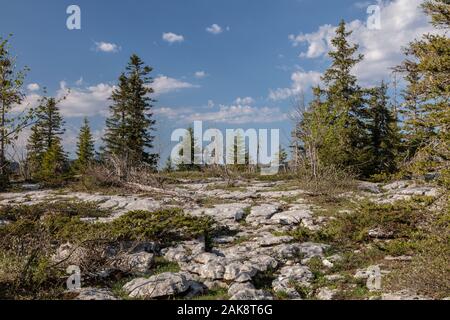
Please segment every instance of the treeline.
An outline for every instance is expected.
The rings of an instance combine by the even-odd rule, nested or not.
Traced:
[[[447,34],[450,22],[450,3],[444,0],[425,1],[422,8],[431,18],[431,24],[442,32],[435,34],[426,34],[420,39],[414,41],[404,50],[406,57],[402,64],[393,68],[393,72],[402,75],[407,85],[402,94],[402,103],[391,102],[388,92],[388,84],[383,82],[373,88],[362,88],[351,70],[365,58],[358,54],[358,45],[351,44],[348,39],[351,34],[346,28],[345,22],[341,22],[332,41],[334,49],[329,54],[331,65],[322,76],[322,85],[313,89],[314,97],[307,107],[302,103],[298,106],[300,118],[293,132],[293,149],[295,165],[309,170],[311,176],[318,177],[330,167],[350,171],[364,178],[384,178],[393,174],[412,177],[430,174],[439,177],[441,182],[450,187],[450,138],[449,134],[450,116],[450,40]]]
[[[117,180],[126,180],[131,168],[140,167],[152,171],[157,170],[158,155],[149,152],[153,147],[153,133],[155,122],[152,118],[153,100],[148,96],[154,91],[151,87],[152,79],[148,76],[152,70],[136,55],[132,55],[124,72],[120,75],[117,88],[113,90],[111,97],[110,114],[106,121],[106,131],[103,138],[103,144],[99,152],[95,152],[95,143],[87,117],[79,131],[75,161],[70,161],[62,145],[62,136],[65,132],[65,123],[58,106],[64,98],[59,100],[45,95],[40,99],[37,107],[29,110],[26,114],[17,112],[15,108],[24,102],[25,95],[22,89],[24,79],[27,69],[17,71],[15,58],[10,54],[9,39],[2,39],[0,45],[0,101],[1,105],[0,146],[0,167],[1,189],[7,188],[10,182],[11,172],[11,164],[6,155],[7,149],[13,147],[23,129],[30,127],[30,133],[26,148],[26,155],[20,164],[22,179],[53,185],[60,184],[76,176],[83,176],[91,166],[100,163],[112,170]]]

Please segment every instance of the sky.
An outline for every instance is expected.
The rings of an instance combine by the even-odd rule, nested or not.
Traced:
[[[170,142],[171,132],[177,128],[187,128],[197,120],[203,121],[204,128],[231,129],[235,128],[280,129],[281,145],[288,147],[292,123],[293,99],[303,91],[307,99],[311,97],[311,87],[320,84],[321,75],[329,65],[327,53],[332,47],[330,41],[340,20],[344,19],[353,33],[351,40],[361,45],[359,51],[367,58],[353,70],[363,86],[375,86],[382,80],[392,81],[391,68],[402,61],[402,49],[411,41],[432,30],[419,6],[422,0],[361,1],[349,0],[132,0],[125,1],[48,0],[0,0],[0,37],[13,33],[11,44],[19,65],[31,68],[25,82],[26,100],[20,108],[34,105],[45,87],[50,95],[67,98],[59,104],[66,121],[65,148],[72,156],[76,146],[78,129],[84,116],[89,117],[97,146],[101,145],[105,119],[108,114],[109,97],[131,54],[136,53],[151,67],[156,101],[154,111],[157,122],[157,139],[155,148],[164,162],[176,142]],[[78,5],[81,10],[81,30],[69,30],[65,22],[70,15],[65,12],[70,5]],[[378,5],[380,9],[380,28],[374,29],[367,25],[369,5]],[[21,143],[26,143],[27,129],[20,138]]]

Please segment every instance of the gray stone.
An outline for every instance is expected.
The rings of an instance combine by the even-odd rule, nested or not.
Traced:
[[[137,278],[125,284],[123,288],[128,295],[133,298],[141,298],[148,299],[162,297],[172,296],[186,292],[190,288],[191,282],[187,280],[186,275],[179,273],[163,273],[147,278]]]
[[[296,225],[301,223],[303,218],[304,219],[310,219],[312,215],[312,214],[311,210],[307,209],[301,209],[303,210],[298,210],[286,211],[278,213],[277,213],[270,219],[274,222],[279,224],[290,225]]]
[[[337,292],[338,291],[334,289],[324,288],[320,288],[316,296],[320,300],[333,300],[333,299]]]
[[[260,301],[269,300],[273,300],[273,297],[267,292],[263,290],[247,289],[238,292],[231,297],[230,300],[251,300],[255,301],[259,300]]]
[[[73,300],[82,300],[86,301],[93,300],[103,300],[101,301],[110,300],[116,300],[118,299],[113,296],[112,292],[107,289],[92,288],[88,287],[89,288],[81,288],[78,292],[78,296]]]
[[[255,224],[256,225],[263,224],[267,223],[270,218],[276,213],[279,211],[280,204],[263,204],[251,208],[251,213],[247,216],[246,221],[249,223]]]
[[[286,266],[281,269],[279,274],[277,278],[273,281],[272,286],[275,292],[282,292],[288,295],[290,298],[295,299],[300,298],[300,296],[293,287],[292,284],[294,283],[298,285],[308,287],[314,276],[307,266],[295,265],[293,266]]]
[[[248,207],[248,204],[238,203],[232,204],[223,204],[215,205],[214,208],[204,208],[196,209],[190,212],[191,215],[198,216],[209,216],[220,222],[225,221],[234,221],[236,222],[242,220],[244,213],[244,209]]]
[[[222,264],[215,262],[211,262],[206,264],[202,265],[198,268],[198,273],[201,278],[209,279],[214,280],[219,280],[223,279],[225,272],[225,268]]]
[[[165,252],[164,257],[167,260],[173,262],[187,262],[191,259],[190,258],[186,250],[182,245],[178,245],[178,246],[170,248]]]
[[[265,272],[268,270],[273,270],[277,268],[278,264],[277,260],[270,256],[266,255],[257,255],[257,256],[250,259],[249,262],[254,268],[261,272]]]
[[[154,259],[154,255],[145,251],[137,253],[131,254],[124,254],[119,256],[113,260],[112,265],[116,268],[122,271],[127,273],[142,274],[148,273],[153,264]]]
[[[245,282],[249,281],[256,275],[257,271],[254,267],[248,264],[244,263],[231,263],[226,266],[224,276],[223,275],[224,280],[228,281],[241,282]]]
[[[253,284],[249,282],[244,282],[246,283],[234,283],[230,286],[228,290],[228,294],[229,296],[233,296],[237,294],[242,291],[247,290],[254,290],[255,288]]]

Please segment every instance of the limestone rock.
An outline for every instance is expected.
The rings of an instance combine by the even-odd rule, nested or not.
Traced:
[[[231,297],[230,300],[254,300],[254,301],[258,300],[262,301],[267,300],[273,300],[273,297],[268,293],[262,290],[249,289],[245,289],[238,292]]]
[[[141,298],[148,299],[162,297],[172,296],[186,292],[190,287],[191,283],[187,279],[185,275],[180,273],[171,273],[170,272],[156,275],[149,278],[138,278],[126,283],[123,287],[124,291],[132,298]]]
[[[113,295],[108,289],[90,288],[83,288],[78,291],[79,293],[75,300],[82,300],[86,301],[99,300],[103,301],[108,300],[118,300]]]

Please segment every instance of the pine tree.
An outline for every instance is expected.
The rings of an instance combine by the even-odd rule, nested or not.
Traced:
[[[91,132],[88,119],[84,117],[84,121],[79,134],[77,145],[77,159],[75,165],[77,171],[82,172],[94,161],[95,155],[95,150],[94,141]]]
[[[370,97],[368,100],[368,122],[367,126],[369,137],[369,143],[366,148],[367,156],[369,159],[365,172],[366,176],[384,173],[392,173],[396,170],[397,150],[399,143],[399,133],[396,125],[397,121],[397,117],[389,104],[389,98],[387,94],[388,87],[383,81],[380,86],[370,90]]]
[[[336,36],[331,41],[335,50],[328,53],[332,61],[331,67],[327,69],[322,79],[325,87],[323,91],[326,108],[322,108],[322,112],[328,112],[333,116],[329,128],[332,132],[328,133],[323,148],[319,151],[321,157],[326,158],[326,164],[334,165],[344,167],[352,166],[357,169],[361,162],[361,151],[367,140],[364,128],[364,105],[363,92],[357,83],[357,79],[351,72],[354,66],[364,59],[362,55],[355,55],[358,49],[358,45],[351,45],[348,40],[352,32],[346,30],[346,24],[342,20],[336,30]],[[330,149],[335,151],[330,153]]]
[[[29,162],[32,169],[31,172],[33,177],[42,180],[48,180],[51,176],[60,175],[67,166],[67,159],[61,145],[61,135],[65,133],[64,125],[64,121],[60,113],[57,105],[59,101],[54,98],[42,97],[40,104],[36,111],[37,118],[35,123],[31,129],[31,134],[28,140],[27,148],[28,152]],[[55,172],[51,172],[52,168],[54,168]],[[50,163],[51,160],[58,162]]]
[[[408,142],[418,148],[412,156],[408,170],[415,174],[421,174],[432,171],[439,171],[445,174],[450,185],[450,151],[448,147],[450,143],[450,110],[449,106],[450,96],[450,40],[448,33],[450,26],[450,3],[446,0],[427,0],[422,6],[425,12],[431,16],[431,24],[444,32],[437,34],[424,34],[421,39],[412,42],[405,51],[406,59],[398,69],[406,74],[405,78],[408,82],[407,94],[417,99],[417,105],[413,110],[420,116],[415,118],[415,113],[411,112],[411,106],[407,104],[407,125],[411,126],[409,131],[414,133]]]
[[[42,164],[40,170],[37,175],[37,177],[39,180],[51,185],[61,183],[64,179],[64,175],[67,171],[67,161],[66,156],[62,147],[59,139],[55,139],[50,146],[42,156]]]
[[[148,75],[153,69],[144,65],[143,61],[136,55],[132,55],[124,73],[119,78],[118,88],[113,91],[111,98],[114,103],[110,108],[110,116],[106,122],[107,131],[104,138],[106,154],[117,156],[125,162],[127,167],[139,165],[143,163],[155,168],[158,160],[158,155],[149,153],[148,150],[153,148],[154,137],[151,133],[154,129],[155,122],[152,118],[153,99],[149,97],[153,92],[151,86],[152,80]]]
[[[21,70],[16,70],[17,60],[10,52],[9,39],[4,39],[0,37],[0,190],[3,190],[9,183],[9,163],[6,157],[6,150],[15,140],[23,129],[29,125],[33,115],[33,109],[27,114],[17,115],[12,109],[14,105],[19,104],[23,101],[24,95],[22,88],[26,72],[28,68]]]

